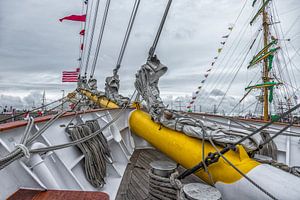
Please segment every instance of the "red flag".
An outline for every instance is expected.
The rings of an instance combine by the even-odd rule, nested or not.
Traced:
[[[79,34],[83,36],[85,35],[85,30],[83,30],[85,29],[81,30]]]
[[[67,20],[76,21],[85,22],[86,20],[86,15],[69,15],[71,16],[67,16],[63,18],[62,18],[58,20],[62,22],[63,20]]]
[[[83,42],[80,47],[81,50],[83,50],[84,44],[83,46]]]

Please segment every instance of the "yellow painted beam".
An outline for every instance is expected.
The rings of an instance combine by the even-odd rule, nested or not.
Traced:
[[[202,140],[187,136],[183,133],[163,127],[152,121],[150,115],[140,110],[136,110],[131,113],[129,120],[130,128],[134,133],[147,141],[156,148],[184,167],[187,168],[191,168],[197,164],[202,160]],[[234,183],[243,177],[220,157],[218,162],[213,164],[208,167],[214,181],[215,182]],[[229,160],[239,169],[246,174],[251,170],[260,164],[250,158],[242,146],[238,146],[238,152],[230,151],[224,155]],[[209,184],[209,178],[207,173],[202,170],[196,173],[196,175]],[[209,152],[215,152],[215,150],[211,144],[205,141],[204,144],[205,153],[205,158]],[[222,149],[222,146],[217,148]]]
[[[119,106],[105,97],[101,96],[100,97],[91,92],[90,91],[81,89],[80,91],[81,93],[82,94],[86,96],[92,101],[96,104],[103,108],[119,108]]]

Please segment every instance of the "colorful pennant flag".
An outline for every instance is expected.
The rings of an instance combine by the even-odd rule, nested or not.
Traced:
[[[81,30],[79,34],[83,36],[85,35],[85,30],[83,30],[85,29]]]
[[[85,22],[86,20],[86,15],[69,15],[71,16],[67,16],[58,20],[61,22],[64,20],[68,20],[75,21]]]
[[[199,94],[201,89],[202,89],[203,85],[208,77],[210,73],[212,70],[212,68],[217,60],[218,60],[219,56],[222,51],[222,48],[217,49],[218,55],[213,58],[214,59],[212,63],[211,61],[211,66],[206,72],[204,75],[204,77],[201,82],[201,84],[202,85],[198,86],[196,93],[195,91],[195,96],[193,93],[192,97],[192,101],[190,101],[186,108],[187,108],[188,112],[192,112],[191,111],[190,109],[192,105],[196,100]],[[227,35],[222,36],[222,38],[225,38],[225,40],[221,39],[224,41],[219,42],[223,45],[222,47],[225,45],[230,35],[234,25],[230,25],[228,28],[228,30],[230,30],[229,34]]]

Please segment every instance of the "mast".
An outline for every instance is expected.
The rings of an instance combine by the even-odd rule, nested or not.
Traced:
[[[266,47],[267,46],[269,42],[268,39],[269,32],[268,13],[266,7],[264,7],[263,14],[263,31],[264,43],[264,47]],[[263,89],[263,98],[264,102],[263,109],[263,113],[264,121],[268,121],[269,119],[269,111],[268,92],[268,88],[266,85]],[[264,83],[269,82],[270,78],[269,75],[268,62],[268,58],[265,58],[263,63],[263,67],[262,80]],[[268,51],[268,49],[266,48],[263,53],[266,54]],[[263,0],[263,2],[264,4],[266,0]]]

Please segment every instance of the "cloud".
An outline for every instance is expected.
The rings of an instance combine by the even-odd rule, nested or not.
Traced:
[[[61,71],[66,70],[74,70],[78,65],[80,38],[81,23],[67,22],[60,23],[58,19],[67,15],[80,13],[82,1],[66,0],[45,0],[41,1],[31,0],[11,0],[9,1],[0,1],[0,26],[1,30],[0,39],[0,67],[1,71],[0,80],[0,94],[7,96],[25,96],[32,92],[40,93],[44,90],[51,95],[51,98],[56,99],[61,96],[61,90],[71,91],[76,88],[76,84],[61,84]],[[221,36],[228,34],[228,25],[234,22],[244,2],[239,0],[219,0],[217,4],[211,0],[182,0],[174,1],[157,47],[156,52],[162,63],[168,66],[169,70],[160,80],[161,96],[166,97],[172,95],[173,97],[191,95],[199,85],[216,54],[222,40]],[[120,92],[125,95],[133,93],[135,73],[146,60],[167,1],[148,0],[141,2],[140,7],[124,57],[120,72],[121,83]],[[257,27],[249,27],[248,19],[254,11],[249,0],[244,11],[241,15],[229,39],[204,86],[205,92],[201,92],[200,97],[218,105],[218,98],[226,91],[242,62],[245,55],[247,45],[252,41]],[[105,77],[112,74],[124,36],[134,0],[112,0],[95,74],[98,81],[98,88],[103,90]],[[296,49],[299,48],[299,21],[291,27],[297,15],[297,11],[290,11],[299,5],[299,0],[275,1],[279,13],[286,13],[280,17],[280,24],[276,24],[278,31],[282,28],[284,32],[290,29],[287,35],[291,38]],[[244,88],[253,79],[260,80],[259,68],[250,71],[246,69],[247,62],[256,54],[254,48],[246,58],[241,68],[227,93],[224,102],[231,105],[233,101],[231,97],[239,99],[244,95]],[[289,66],[282,70],[285,74],[289,72],[292,78],[300,76],[300,72]],[[101,22],[105,1],[100,1],[97,25]],[[95,31],[95,42],[99,36],[99,24]],[[291,57],[295,51],[291,46],[287,44]],[[94,41],[91,54],[91,62],[93,59],[95,45]],[[282,75],[282,80],[289,80],[288,75]],[[292,61],[296,63],[300,62],[297,56]],[[247,30],[244,34],[241,30],[247,26]],[[207,109],[211,109],[211,105],[207,104]],[[34,99],[28,99],[26,104]],[[283,43],[279,46],[285,47]],[[15,101],[17,106],[19,101]]]

